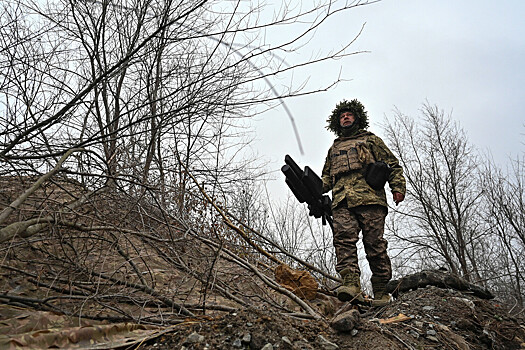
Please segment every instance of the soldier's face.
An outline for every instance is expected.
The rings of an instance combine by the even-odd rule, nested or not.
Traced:
[[[355,117],[353,113],[348,111],[343,111],[340,115],[340,125],[343,126],[343,127],[352,125],[355,120]]]

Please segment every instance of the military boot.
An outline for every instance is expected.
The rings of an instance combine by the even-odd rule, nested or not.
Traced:
[[[379,307],[387,305],[391,300],[391,296],[386,291],[386,285],[388,280],[383,279],[372,276],[371,281],[374,295],[374,299],[372,301],[372,306]]]
[[[361,291],[360,278],[359,274],[352,272],[341,272],[343,280],[343,284],[336,290],[337,298],[342,301],[357,301],[362,302],[364,301],[363,296]]]

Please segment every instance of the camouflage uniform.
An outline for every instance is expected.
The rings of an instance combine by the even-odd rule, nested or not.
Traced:
[[[380,138],[372,133],[365,130],[359,129],[353,135],[337,138],[328,153],[322,173],[323,187],[324,192],[332,191],[334,226],[334,244],[337,260],[336,270],[342,275],[349,272],[360,274],[356,245],[360,231],[363,230],[363,241],[367,259],[375,279],[389,280],[392,274],[390,260],[387,254],[387,241],[383,238],[385,218],[387,214],[387,204],[385,190],[374,190],[366,182],[364,177],[367,164],[375,161],[383,161],[393,168],[388,180],[392,192],[398,192],[404,195],[406,191],[403,172],[397,159]],[[341,159],[347,164],[342,164]]]

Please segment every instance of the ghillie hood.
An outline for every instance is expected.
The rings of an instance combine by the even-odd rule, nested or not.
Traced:
[[[364,106],[356,98],[350,101],[344,100],[338,103],[327,120],[328,126],[325,128],[335,133],[338,137],[343,136],[344,132],[344,128],[340,124],[340,114],[344,111],[349,111],[353,113],[356,119],[353,125],[357,125],[358,129],[365,129],[369,126],[367,113],[364,109]]]

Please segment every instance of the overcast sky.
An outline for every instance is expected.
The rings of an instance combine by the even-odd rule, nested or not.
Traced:
[[[258,141],[255,145],[260,155],[269,160],[278,182],[284,182],[279,171],[285,154],[291,154],[302,166],[309,165],[320,175],[326,153],[334,138],[325,128],[325,120],[338,101],[357,98],[366,106],[371,124],[370,130],[382,137],[382,132],[379,123],[392,116],[395,107],[405,114],[416,117],[425,101],[438,106],[460,123],[474,146],[485,152],[489,152],[502,164],[510,157],[514,158],[525,151],[525,114],[523,108],[525,96],[525,0],[492,1],[484,0],[384,0],[377,3],[352,9],[332,19],[316,33],[309,45],[302,51],[303,55],[318,50],[338,49],[358,32],[362,25],[366,23],[364,31],[352,47],[356,51],[365,50],[370,52],[318,65],[313,69],[300,71],[303,76],[295,75],[295,80],[309,78],[311,87],[329,82],[342,71],[343,78],[351,80],[340,84],[329,92],[302,98],[290,99],[286,102],[296,121],[304,149],[304,155],[300,154],[290,122],[282,108],[266,113],[256,125]],[[285,187],[271,185],[271,189]]]

